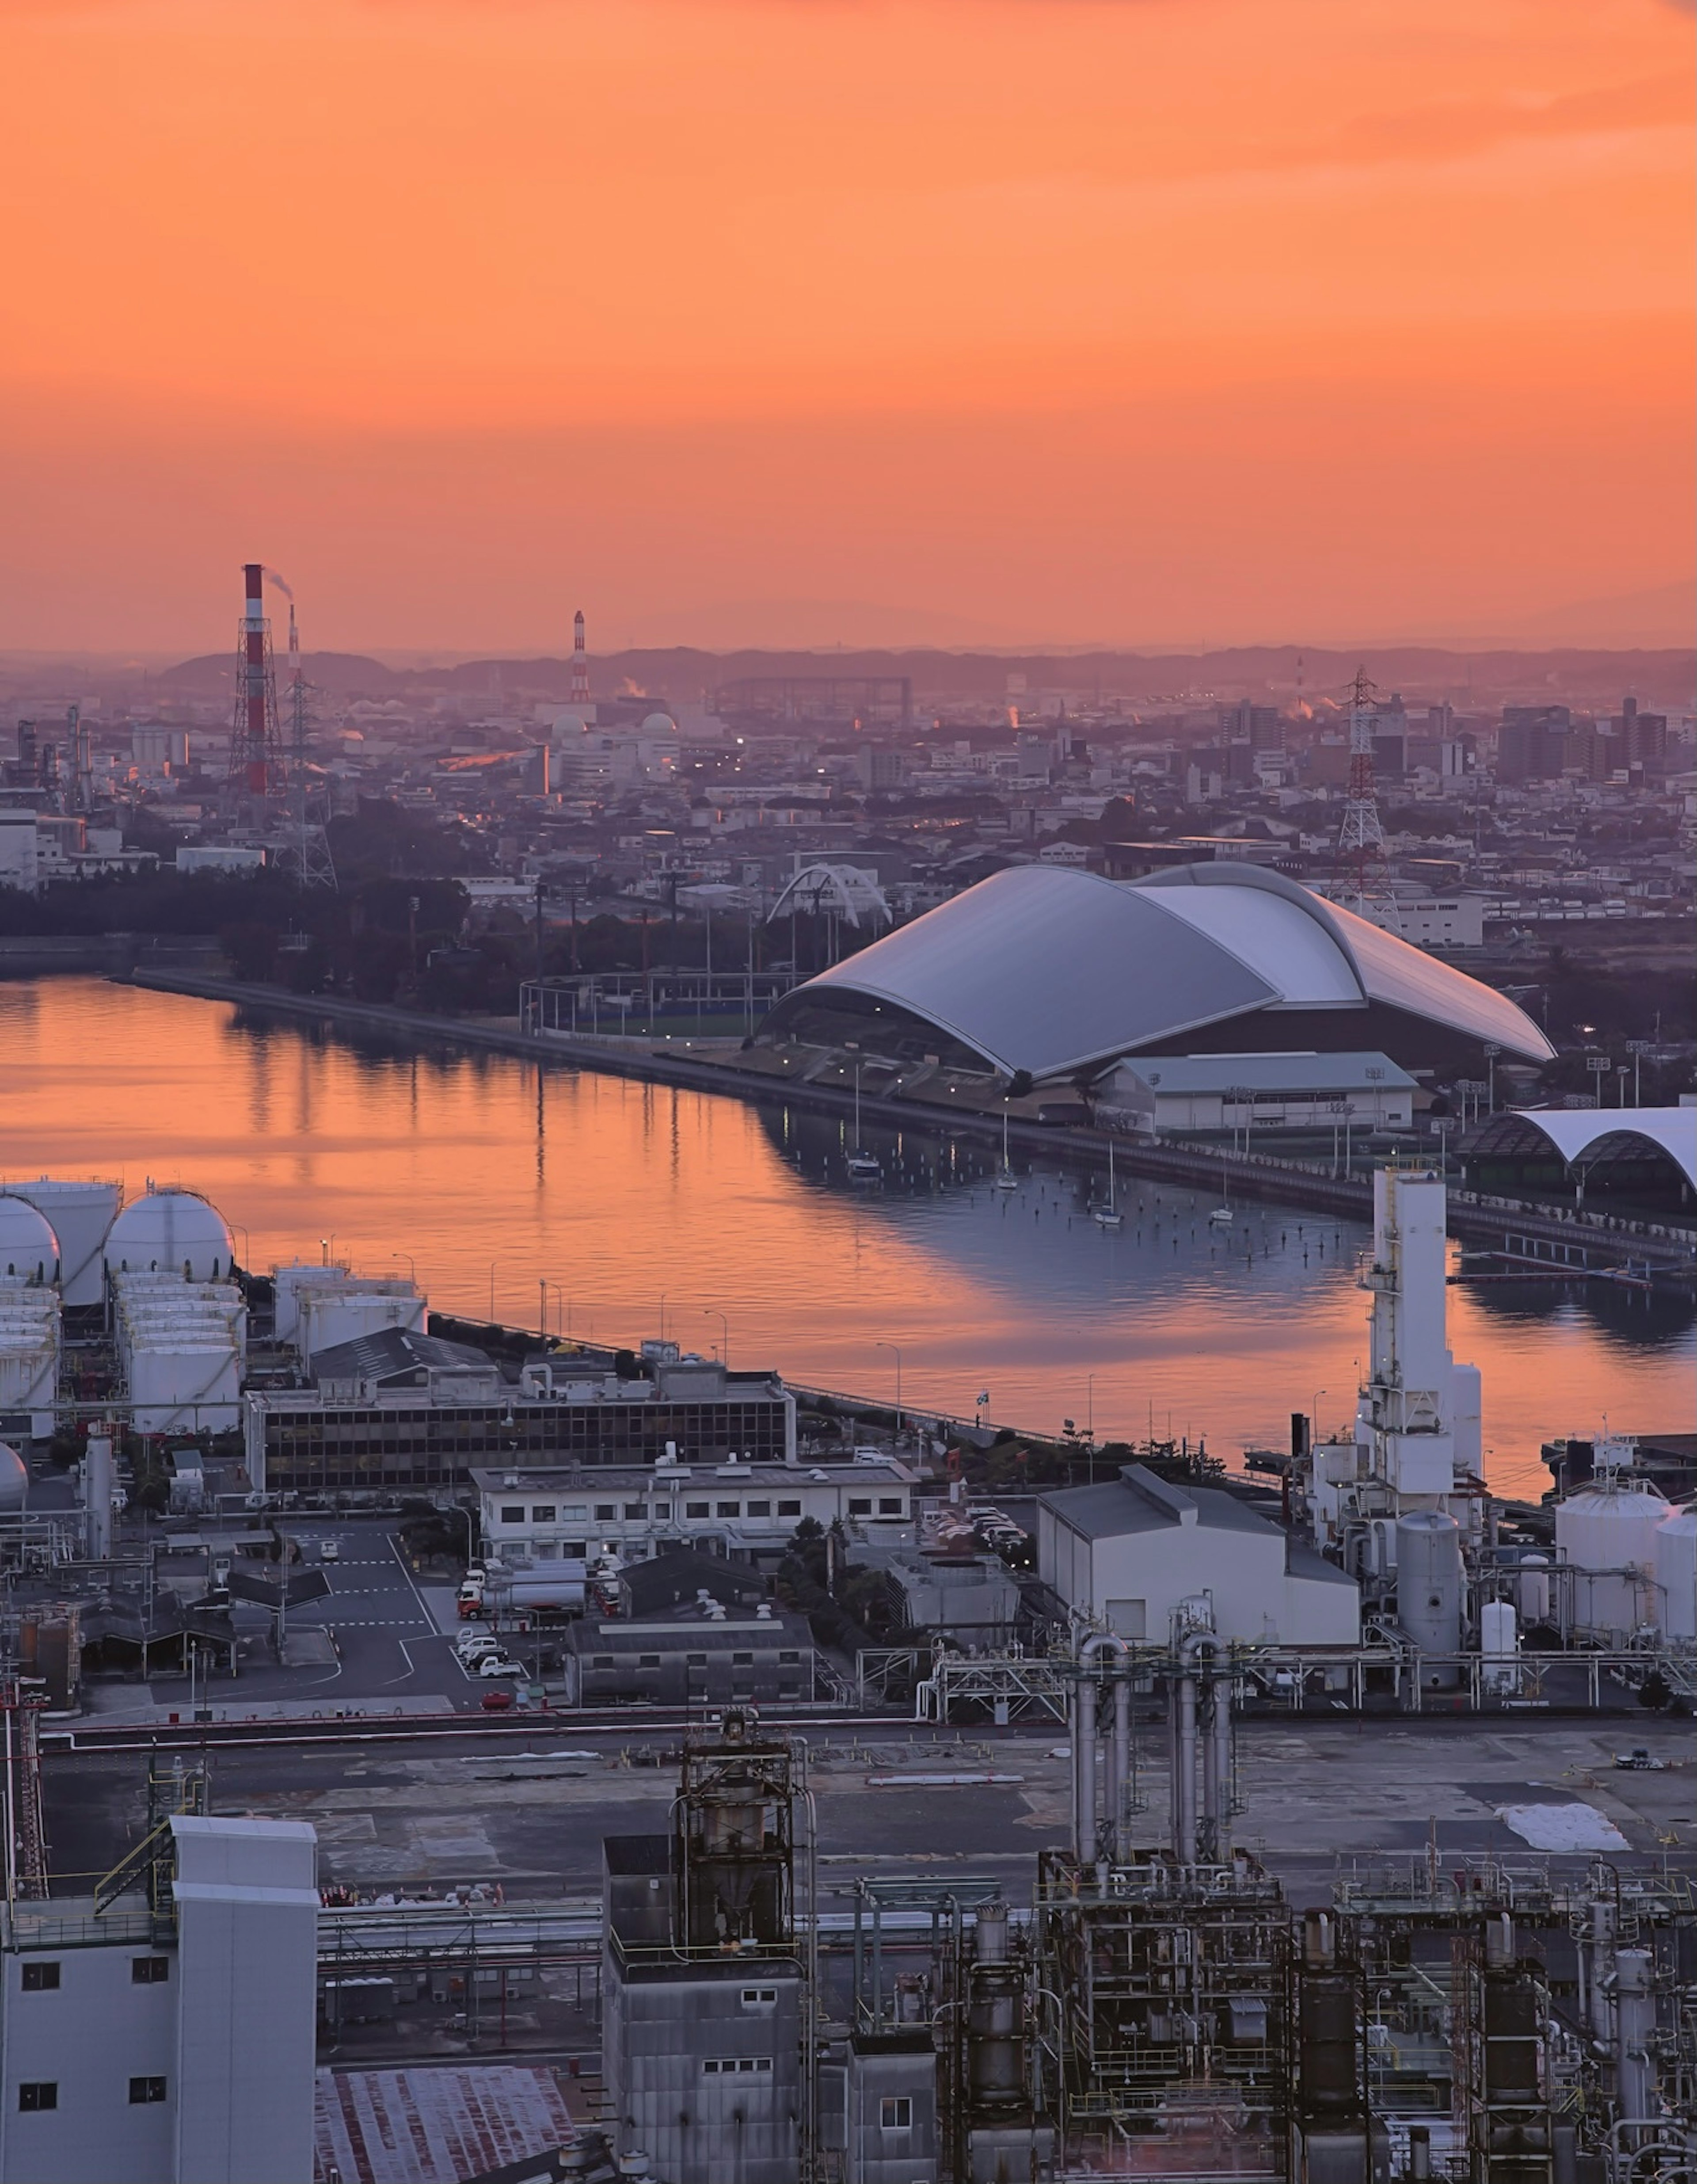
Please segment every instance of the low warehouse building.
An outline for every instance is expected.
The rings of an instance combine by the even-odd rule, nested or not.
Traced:
[[[593,1618],[573,1625],[563,1641],[563,1661],[568,1705],[755,1706],[806,1702],[815,1699],[815,1650],[807,1620],[763,1607],[752,1613],[735,1613],[709,1600],[641,1621]]]
[[[1322,1130],[1346,1122],[1358,1128],[1406,1129],[1412,1124],[1416,1079],[1383,1053],[1307,1053],[1252,1055],[1145,1055],[1118,1063],[1103,1087],[1100,1108],[1104,1117],[1159,1135],[1177,1133],[1255,1133],[1267,1128]]]
[[[1360,1638],[1360,1596],[1354,1580],[1222,1490],[1171,1485],[1142,1465],[1129,1465],[1114,1482],[1048,1493],[1038,1499],[1038,1572],[1071,1607],[1131,1641],[1167,1645],[1177,1618],[1205,1621],[1222,1637],[1238,1642],[1354,1646]]]

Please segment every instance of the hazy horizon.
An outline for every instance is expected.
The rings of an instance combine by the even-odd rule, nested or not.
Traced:
[[[13,220],[0,379],[0,648],[201,653],[226,642],[245,558],[287,575],[311,648],[502,654],[558,648],[579,604],[601,653],[644,644],[1205,649],[1243,643],[1639,645],[1689,639],[1693,448],[1691,12],[1658,0],[877,0],[804,8],[775,0],[304,1],[287,11],[234,10],[210,0],[13,0],[0,15]]]

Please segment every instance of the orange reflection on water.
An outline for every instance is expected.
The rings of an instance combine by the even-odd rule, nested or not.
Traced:
[[[1123,1230],[1104,1234],[1085,1212],[1085,1180],[1050,1157],[1012,1194],[993,1188],[994,1149],[923,1131],[872,1139],[889,1176],[885,1189],[855,1194],[842,1184],[843,1129],[819,1117],[504,1059],[376,1055],[287,1024],[238,1022],[230,1008],[85,979],[0,986],[0,1045],[8,1090],[0,1118],[0,1173],[115,1174],[134,1192],[151,1176],[204,1191],[231,1221],[248,1264],[332,1254],[368,1271],[414,1273],[437,1306],[619,1343],[664,1333],[704,1352],[728,1343],[734,1364],[772,1366],[798,1383],[893,1397],[898,1366],[907,1404],[969,1419],[985,1390],[990,1418],[1054,1433],[1066,1417],[1102,1436],[1188,1432],[1232,1460],[1244,1446],[1284,1446],[1291,1412],[1317,1408],[1323,1425],[1347,1417],[1365,1345],[1366,1301],[1353,1277],[1365,1230],[1283,1209],[1245,1207],[1228,1239],[1207,1223],[1210,1197],[1130,1183]],[[1689,1306],[1616,1292],[1599,1298],[1518,1285],[1450,1290],[1453,1347],[1483,1368],[1489,1475],[1502,1490],[1536,1494],[1547,1484],[1538,1443],[1559,1433],[1679,1428],[1690,1416],[1694,1343]]]

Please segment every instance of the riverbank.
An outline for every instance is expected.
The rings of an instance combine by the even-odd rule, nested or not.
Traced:
[[[427,1012],[330,995],[309,995],[186,969],[147,967],[121,973],[124,982],[392,1040],[404,1047],[487,1053],[845,1117],[854,1112],[854,1095],[844,1088],[779,1080],[737,1068],[740,1040],[693,1041],[692,1052],[632,1038],[521,1031],[516,1020],[447,1019]],[[1687,1284],[1697,1277],[1697,1232],[1595,1212],[1556,1213],[1528,1203],[1450,1190],[1449,1224],[1452,1234],[1494,1255],[1499,1272],[1549,1279]],[[1371,1178],[1332,1176],[1313,1167],[1258,1153],[1152,1145],[1099,1130],[1013,1119],[1008,1124],[1008,1143],[1022,1156],[1101,1169],[1111,1145],[1117,1169],[1132,1177],[1368,1223],[1373,1217]],[[999,1147],[1003,1124],[994,1117],[911,1099],[893,1100],[866,1093],[859,1104],[865,1119],[895,1129],[922,1128]]]

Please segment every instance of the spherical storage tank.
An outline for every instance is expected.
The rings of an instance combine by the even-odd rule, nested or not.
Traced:
[[[44,1177],[31,1180],[18,1180],[6,1184],[7,1193],[29,1202],[48,1221],[58,1242],[60,1263],[59,1281],[62,1301],[70,1307],[99,1304],[103,1294],[103,1245],[122,1201],[122,1190],[117,1183]]]
[[[1462,1574],[1460,1527],[1453,1518],[1440,1512],[1418,1511],[1402,1515],[1397,1521],[1397,1621],[1424,1656],[1457,1655],[1461,1650]],[[1455,1663],[1434,1663],[1428,1658],[1422,1669],[1422,1680],[1427,1688],[1448,1688],[1459,1681],[1460,1668]]]
[[[1660,1621],[1663,1636],[1672,1641],[1697,1642],[1697,1502],[1670,1514],[1657,1525],[1655,1535],[1655,1575],[1660,1591]]]
[[[10,1445],[0,1442],[0,1515],[16,1514],[24,1509],[27,1499],[28,1472],[24,1460]]]
[[[47,1217],[25,1199],[8,1193],[0,1193],[0,1279],[42,1284],[58,1283],[60,1271],[59,1242]]]
[[[130,1202],[114,1222],[106,1240],[105,1263],[108,1273],[153,1270],[173,1272],[197,1283],[230,1275],[234,1262],[233,1239],[221,1216],[205,1199],[188,1190],[150,1187],[145,1195]]]
[[[1575,1574],[1569,1580],[1572,1617],[1577,1628],[1623,1640],[1643,1624],[1660,1620],[1658,1602],[1651,1586],[1655,1575],[1657,1527],[1674,1511],[1661,1496],[1641,1486],[1598,1483],[1559,1502],[1555,1519],[1557,1558]]]

